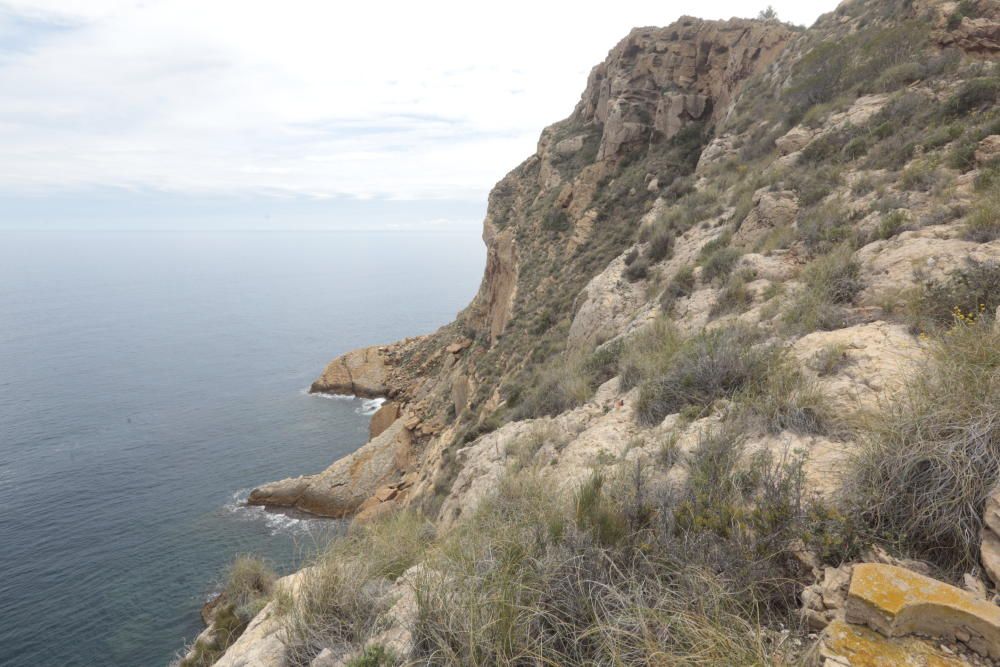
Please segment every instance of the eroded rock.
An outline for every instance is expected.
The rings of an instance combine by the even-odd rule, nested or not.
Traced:
[[[883,564],[863,563],[854,567],[846,605],[846,621],[866,625],[888,637],[895,637],[916,634],[962,642],[978,653],[995,659],[1000,657],[1000,607],[975,598],[961,589],[902,568]]]

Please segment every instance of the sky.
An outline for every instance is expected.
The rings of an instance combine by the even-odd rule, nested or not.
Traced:
[[[229,215],[248,224],[361,225],[373,210],[371,225],[441,227],[451,221],[478,224],[491,186],[533,151],[541,128],[570,114],[584,87],[587,74],[634,25],[664,25],[685,14],[709,18],[755,15],[762,7],[734,0],[599,2],[385,2],[213,0],[0,0],[0,228],[54,225],[139,224],[157,216],[195,226]],[[777,0],[772,3],[782,20],[808,26],[837,0]]]

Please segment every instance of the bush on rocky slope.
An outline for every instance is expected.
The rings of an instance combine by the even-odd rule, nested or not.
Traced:
[[[952,327],[930,341],[932,356],[922,372],[909,383],[903,399],[889,403],[863,423],[860,433],[861,445],[850,469],[848,497],[853,499],[857,510],[878,537],[916,556],[930,560],[956,575],[977,567],[983,506],[987,496],[1000,481],[1000,335],[988,315],[973,319],[956,318]]]

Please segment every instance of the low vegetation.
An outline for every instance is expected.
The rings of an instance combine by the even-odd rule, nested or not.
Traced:
[[[238,639],[252,619],[270,599],[277,578],[273,570],[261,559],[250,556],[239,556],[228,566],[223,589],[216,603],[212,618],[212,633],[208,639],[199,639],[189,650],[187,656],[175,663],[179,667],[208,667],[216,662],[230,645]]]
[[[864,422],[861,432],[861,447],[851,465],[848,496],[854,499],[856,510],[876,536],[903,551],[931,561],[955,575],[977,568],[983,507],[987,496],[1000,481],[1000,334],[993,326],[992,318],[984,316],[975,318],[955,317],[952,326],[929,342],[931,355],[924,369],[908,383],[902,399],[890,402]]]

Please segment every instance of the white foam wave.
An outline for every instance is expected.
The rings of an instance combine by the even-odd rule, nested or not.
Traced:
[[[233,493],[230,502],[223,506],[223,509],[241,520],[263,522],[270,530],[271,535],[275,535],[281,532],[309,532],[313,525],[323,523],[322,519],[312,518],[274,509],[269,509],[262,506],[253,506],[245,504],[251,489],[242,489]]]
[[[355,409],[355,412],[360,415],[369,416],[373,415],[382,406],[385,401],[385,398],[377,398],[373,399],[366,399],[362,400],[361,406]]]

